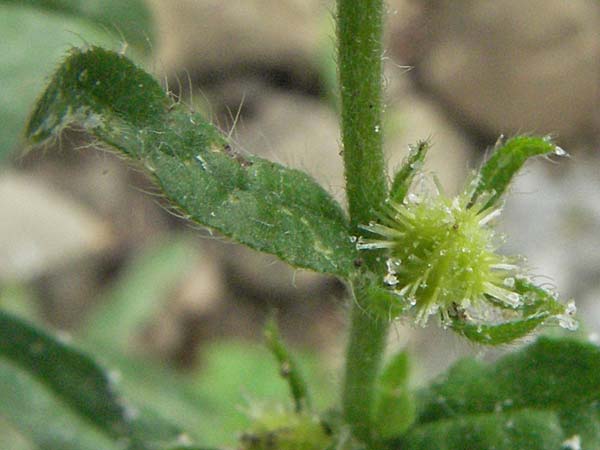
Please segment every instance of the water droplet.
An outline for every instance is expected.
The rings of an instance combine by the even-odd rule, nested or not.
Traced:
[[[351,236],[349,237],[350,243],[356,243],[358,239],[356,236]]]
[[[380,127],[379,125],[375,125],[374,130],[375,133],[379,133],[380,131]]]
[[[572,300],[568,302],[565,309],[565,313],[571,316],[573,316],[576,314],[577,310],[577,308],[575,302]]]
[[[398,284],[399,282],[397,278],[394,274],[390,273],[389,273],[385,275],[383,279],[384,283],[389,286],[394,286]]]
[[[568,154],[564,149],[559,146],[555,146],[554,153],[555,155],[563,157],[568,156]]]
[[[515,279],[512,277],[508,277],[503,280],[504,287],[505,286],[509,288],[514,288],[515,284]]]
[[[387,273],[390,274],[396,274],[401,265],[401,260],[396,258],[388,258],[386,261]]]
[[[408,194],[406,198],[408,203],[419,203],[420,199],[419,198],[415,193],[408,193]]]
[[[569,301],[566,306],[564,313],[556,316],[559,326],[568,330],[573,331],[577,330],[578,326],[578,322],[574,317],[576,313],[576,306],[573,301]]]

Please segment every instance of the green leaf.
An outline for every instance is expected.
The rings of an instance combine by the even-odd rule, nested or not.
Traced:
[[[180,238],[172,241],[161,242],[145,251],[131,262],[123,275],[109,291],[98,300],[99,305],[89,316],[86,324],[83,328],[84,339],[98,345],[107,346],[114,350],[119,349],[124,351],[141,327],[157,312],[166,299],[169,292],[193,265],[197,255],[197,250],[188,239]]]
[[[295,405],[295,409],[297,413],[301,412],[305,407],[310,409],[311,404],[306,383],[295,360],[286,347],[280,334],[275,318],[273,316],[266,324],[264,333],[268,347],[275,357],[279,365],[280,370],[280,374],[288,383]]]
[[[531,449],[550,450],[560,449],[562,443],[571,438],[580,440],[582,448],[600,448],[600,425],[598,407],[600,400],[600,349],[594,345],[573,340],[540,338],[537,342],[518,352],[510,354],[489,365],[470,359],[459,362],[445,376],[420,393],[419,409],[417,421],[400,442],[400,448],[407,450],[432,448],[453,450],[466,449]]]
[[[482,194],[490,195],[482,210],[488,209],[496,205],[508,187],[515,174],[519,171],[528,158],[533,156],[551,154],[566,155],[565,151],[555,145],[550,139],[525,136],[521,136],[512,138],[495,150],[493,154],[481,169],[470,204],[473,205]]]
[[[13,316],[0,310],[0,355],[21,368],[42,384],[77,414],[86,419],[112,438],[129,442],[132,450],[141,450],[157,448],[175,444],[181,431],[154,412],[144,409],[140,409],[122,398],[116,387],[116,372],[108,373],[86,354]]]
[[[377,384],[378,397],[376,401],[376,417],[374,422],[377,434],[382,439],[391,439],[399,436],[406,431],[415,419],[416,413],[414,399],[408,388],[409,370],[409,357],[407,353],[403,351],[395,355],[386,366],[381,374]]]
[[[420,141],[414,146],[410,146],[409,154],[400,169],[396,174],[393,181],[389,196],[390,200],[400,205],[404,200],[409,190],[415,175],[421,170],[423,165],[426,154],[430,147],[430,143],[427,141]]]
[[[125,407],[119,400],[111,385],[110,377],[89,357],[19,319],[0,310],[0,355],[10,360],[35,376],[73,408],[113,436],[126,436],[131,434],[131,426]]]
[[[470,340],[484,345],[502,345],[524,337],[530,334],[538,327],[550,320],[555,320],[558,316],[559,320],[571,321],[575,324],[574,319],[568,316],[565,306],[557,301],[555,297],[547,291],[534,285],[525,279],[521,278],[515,278],[515,290],[524,300],[525,304],[518,312],[521,316],[512,320],[495,324],[488,324],[484,323],[478,324],[464,321],[457,317],[453,318],[451,326],[453,330]],[[513,311],[516,315],[518,311]]]
[[[117,450],[119,446],[87,421],[76,414],[33,377],[17,367],[4,360],[0,361],[0,416],[5,418],[19,430],[40,449],[83,450]]]
[[[0,0],[0,122],[2,126],[0,136],[0,161],[18,146],[23,129],[23,125],[39,91],[43,88],[48,76],[64,56],[66,50],[76,44],[89,43],[115,48],[123,44],[119,42],[124,38],[139,55],[150,47],[147,41],[152,28],[148,11],[141,0]]]
[[[187,217],[257,250],[273,254],[295,266],[346,277],[352,272],[356,251],[349,239],[347,220],[339,205],[308,175],[259,158],[243,155],[233,151],[222,134],[198,114],[186,112],[180,105],[173,105],[154,79],[121,55],[98,48],[74,50],[55,75],[32,115],[27,131],[28,138],[34,143],[41,143],[57,135],[67,125],[77,123],[104,143],[109,145],[142,164],[154,178],[173,205]]]

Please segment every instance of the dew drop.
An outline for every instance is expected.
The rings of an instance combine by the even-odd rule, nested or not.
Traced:
[[[554,150],[554,154],[561,157],[568,156],[568,154],[564,149],[559,146],[555,146]]]
[[[358,239],[356,236],[351,236],[349,237],[350,243],[356,243]]]
[[[384,276],[383,280],[386,285],[391,286],[395,286],[399,283],[398,279],[395,275],[391,273],[388,273]]]
[[[379,125],[375,125],[374,130],[375,133],[379,133],[380,131],[380,127]]]
[[[515,284],[515,279],[512,277],[508,277],[503,280],[503,285],[509,288],[514,288]]]
[[[569,301],[566,306],[564,313],[556,316],[559,326],[568,330],[573,331],[577,330],[579,324],[578,323],[574,316],[576,313],[576,306],[573,301]]]
[[[410,203],[419,203],[420,200],[418,196],[414,193],[408,193],[407,197],[406,198],[409,204]]]

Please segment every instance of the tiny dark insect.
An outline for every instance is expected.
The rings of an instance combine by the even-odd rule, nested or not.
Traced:
[[[356,268],[360,268],[364,264],[364,260],[361,258],[358,258],[354,259],[353,263]]]

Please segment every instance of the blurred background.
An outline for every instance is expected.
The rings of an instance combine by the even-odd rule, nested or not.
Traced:
[[[30,1],[0,1],[0,306],[72,336],[81,345],[99,353],[122,371],[125,386],[129,375],[145,371],[147,383],[130,383],[128,389],[144,401],[156,403],[167,414],[196,426],[212,443],[231,442],[231,432],[247,420],[246,412],[260,396],[285,399],[287,387],[278,379],[275,364],[261,345],[263,321],[275,308],[284,336],[300,353],[325,405],[334,398],[344,341],[346,288],[337,280],[293,269],[275,259],[232,244],[169,213],[144,176],[109,153],[89,149],[89,139],[77,130],[67,132],[54,148],[27,153],[20,137],[29,110],[51,72],[70,47],[98,43],[124,52],[151,71],[176,98],[213,119],[241,150],[308,171],[343,203],[343,171],[340,157],[332,0],[247,0],[240,2],[210,0]],[[513,185],[502,217],[506,253],[524,255],[537,283],[557,290],[563,300],[576,299],[583,332],[594,341],[600,332],[600,4],[595,0],[389,0],[385,60],[386,107],[385,116],[386,153],[391,171],[401,163],[409,144],[429,137],[433,144],[426,170],[436,172],[449,193],[456,193],[471,170],[477,167],[499,137],[525,133],[552,135],[570,157],[532,160]],[[474,347],[433,325],[424,330],[398,322],[389,338],[396,348],[407,346],[414,355],[415,384],[422,384],[462,355],[492,357],[498,352]],[[28,448],[26,440],[7,432],[11,443],[1,448]],[[165,376],[177,381],[166,387],[154,382]],[[229,417],[227,425],[212,426],[217,417]]]

